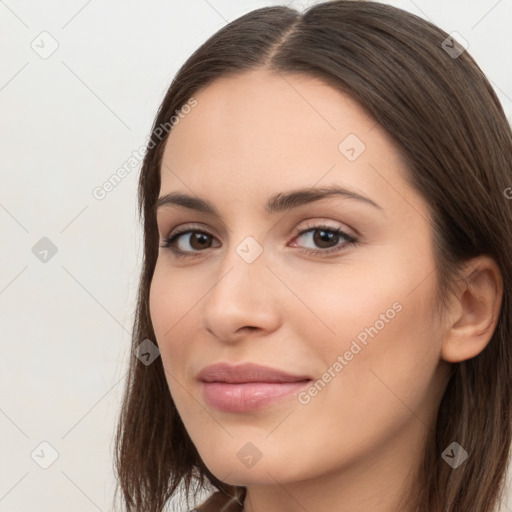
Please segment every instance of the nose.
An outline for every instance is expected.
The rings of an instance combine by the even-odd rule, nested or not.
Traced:
[[[238,252],[233,248],[218,268],[218,272],[214,283],[203,303],[202,320],[204,328],[218,339],[224,342],[236,342],[256,331],[260,335],[269,334],[278,328],[281,322],[281,312],[279,304],[283,304],[282,284],[268,267],[264,251],[253,261],[245,255],[243,251]]]

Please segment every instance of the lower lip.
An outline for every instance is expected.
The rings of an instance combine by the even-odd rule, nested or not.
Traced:
[[[227,412],[246,412],[261,409],[279,401],[299,391],[312,381],[308,380],[307,381],[276,383],[255,382],[245,383],[205,382],[202,383],[203,395],[207,403],[214,408]]]

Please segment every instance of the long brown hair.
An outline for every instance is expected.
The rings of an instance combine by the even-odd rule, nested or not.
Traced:
[[[161,159],[167,136],[154,138],[155,133],[199,91],[217,78],[263,67],[279,73],[297,73],[319,78],[357,101],[391,136],[407,165],[408,179],[429,205],[432,213],[438,284],[438,305],[444,305],[458,276],[459,264],[482,253],[491,256],[498,264],[505,288],[499,319],[491,341],[479,355],[455,365],[440,405],[434,429],[430,432],[423,456],[420,494],[416,497],[420,512],[493,512],[502,498],[511,438],[512,384],[512,311],[510,291],[512,268],[512,204],[506,191],[512,186],[512,132],[497,96],[478,65],[447,33],[421,18],[400,9],[369,1],[336,0],[314,5],[302,13],[283,6],[259,8],[226,25],[197,49],[177,72],[158,111],[141,172],[139,186],[139,209],[144,229],[144,256],[133,328],[132,351],[145,339],[156,340],[149,313],[149,289],[158,254],[158,232],[153,207],[159,194]],[[160,512],[169,499],[183,490],[188,498],[193,482],[196,490],[217,489],[230,494],[245,489],[221,482],[208,471],[184,427],[169,392],[160,357],[149,366],[132,357],[117,429],[115,462],[126,511]],[[455,440],[470,454],[462,466],[453,470],[440,455]]]

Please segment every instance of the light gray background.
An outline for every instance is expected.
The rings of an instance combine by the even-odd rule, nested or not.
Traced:
[[[147,139],[156,110],[175,72],[195,48],[226,23],[256,7],[286,3],[260,0],[229,1],[225,0],[152,1],[90,0],[56,1],[0,0],[0,226],[1,230],[0,273],[0,512],[110,511],[115,480],[112,468],[113,433],[128,364],[130,336],[142,250],[141,232],[136,213],[136,187],[140,164],[101,201],[92,196],[93,189],[103,184]],[[512,0],[446,1],[408,0],[387,2],[429,19],[448,32],[457,31],[469,42],[469,50],[493,84],[510,120],[512,116],[512,31]],[[31,249],[45,236],[57,247],[57,253],[42,263]],[[51,450],[40,443],[49,442],[59,456],[46,470],[39,465],[52,463]],[[45,59],[40,54],[58,43],[56,51]],[[502,505],[502,511],[512,511],[512,499]],[[289,4],[300,8],[313,2],[296,2]]]

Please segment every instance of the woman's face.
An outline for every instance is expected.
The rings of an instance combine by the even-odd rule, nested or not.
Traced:
[[[434,299],[435,284],[432,229],[426,203],[406,182],[398,154],[387,134],[348,97],[320,81],[300,75],[279,75],[260,70],[218,80],[194,96],[198,104],[173,127],[162,160],[160,197],[178,192],[209,203],[216,214],[168,202],[158,208],[157,217],[161,243],[178,231],[185,231],[167,248],[160,247],[150,294],[150,312],[170,392],[185,426],[207,468],[221,480],[239,486],[288,484],[337,474],[349,478],[375,470],[381,480],[403,481],[404,474],[418,462],[418,443],[427,433],[444,390],[447,364],[440,360],[443,325],[436,319]],[[197,378],[200,371],[215,363],[255,363],[311,380],[292,384],[205,384]],[[341,187],[357,195],[335,194],[322,197],[322,188]],[[244,376],[264,381],[262,376],[242,371]],[[282,398],[269,400],[270,394],[283,392]],[[280,200],[301,189],[304,193]]]

